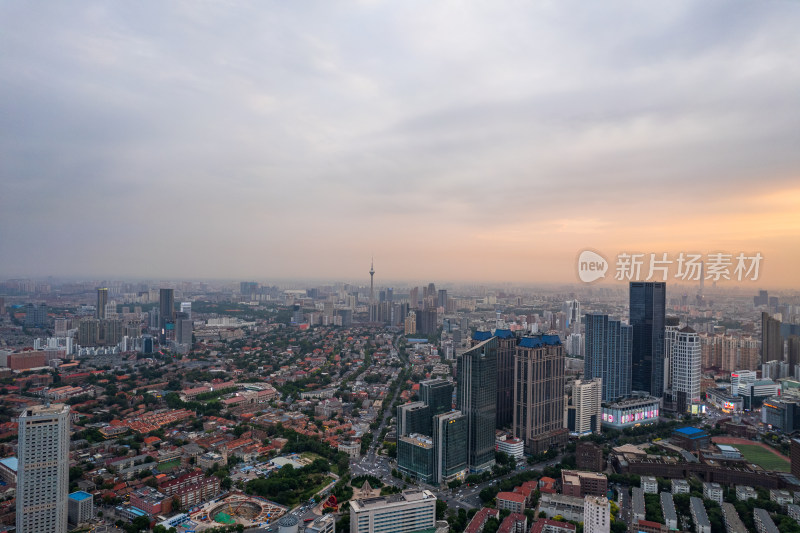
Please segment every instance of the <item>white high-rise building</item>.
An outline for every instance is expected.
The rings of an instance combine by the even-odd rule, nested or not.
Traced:
[[[24,409],[18,419],[18,460],[16,510],[16,532],[21,533],[66,533],[68,520],[69,440],[69,406],[61,404],[35,406]]]
[[[595,378],[590,380],[576,380],[572,386],[572,397],[565,402],[565,408],[564,425],[574,434],[583,435],[601,432],[602,378]]]
[[[565,328],[574,333],[580,333],[581,315],[581,311],[580,302],[577,300],[568,300],[562,306],[562,311],[566,316],[567,323]]]
[[[409,533],[422,530],[434,529],[436,521],[436,496],[428,490],[406,490],[399,494],[352,500],[350,504],[350,533],[372,533],[376,531],[384,531],[388,533]]]
[[[191,319],[192,317],[192,302],[188,301],[190,302],[181,302],[180,305],[180,312],[185,313],[186,313],[188,318]]]
[[[571,356],[580,357],[584,357],[584,346],[583,341],[582,334],[578,333],[573,333],[568,335],[566,339],[566,346],[567,354]]]
[[[606,497],[602,497],[587,495],[584,499],[584,533],[610,533],[610,503]]]
[[[701,394],[700,390],[701,380],[701,348],[698,334],[691,327],[684,327],[677,332],[673,345],[672,356],[673,381],[672,388],[678,411],[689,411],[692,405],[697,405],[701,403]]]
[[[673,348],[677,335],[679,327],[672,325],[666,325],[664,339],[665,344],[664,351],[664,391],[672,391],[673,375],[673,371],[672,358]]]

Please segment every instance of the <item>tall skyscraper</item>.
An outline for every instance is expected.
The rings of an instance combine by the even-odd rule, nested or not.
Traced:
[[[566,329],[575,333],[580,333],[581,315],[581,311],[580,302],[577,300],[567,300],[562,306],[562,311],[566,317]]]
[[[429,408],[424,402],[418,401],[399,405],[397,408],[397,432],[398,436],[402,436],[409,435],[413,433],[426,435],[430,435],[431,431],[432,416]]]
[[[597,378],[602,378],[602,401],[612,402],[631,395],[631,364],[632,342],[632,327],[615,320],[609,320],[608,315],[596,314],[585,314],[584,379],[590,380]]]
[[[174,289],[161,288],[159,295],[159,334],[161,342],[165,342],[166,338],[166,333],[167,323],[174,324]]]
[[[416,312],[416,324],[417,332],[426,336],[436,333],[438,326],[438,316],[436,308],[428,308]]]
[[[496,401],[497,340],[493,337],[478,344],[457,358],[457,407],[467,418],[467,436],[466,440],[467,460],[470,471],[481,472],[489,469],[495,464],[494,453],[495,447]]]
[[[193,322],[186,313],[181,312],[176,313],[175,324],[175,339],[176,343],[186,345],[192,345]]]
[[[691,410],[692,405],[699,405],[701,401],[700,383],[701,379],[701,350],[699,336],[692,328],[684,327],[677,332],[672,348],[672,372],[673,378],[672,393],[678,412],[686,412]]]
[[[800,365],[800,336],[792,335],[787,338],[787,362],[789,366],[789,373],[794,376],[795,370],[795,366]]]
[[[601,433],[601,412],[602,378],[595,378],[590,380],[575,380],[572,385],[572,393],[569,401],[566,406],[565,425],[571,432],[580,435],[585,435],[591,433]]]
[[[431,416],[446,413],[452,410],[453,383],[449,381],[441,379],[433,379],[420,382],[419,396],[421,401],[430,408]]]
[[[446,289],[438,289],[437,307],[443,308],[446,312],[447,308],[447,300],[448,298]]]
[[[643,391],[655,397],[661,397],[663,393],[663,360],[666,292],[666,282],[631,282],[629,286],[629,292],[630,303],[629,310],[630,318],[629,322],[633,329],[632,346],[632,371],[631,378],[633,391]]]
[[[673,347],[679,327],[679,317],[671,316],[665,318],[665,334],[664,341],[665,345],[664,350],[664,390],[670,392],[671,394],[673,377],[672,359]]]
[[[192,303],[193,302],[189,301],[187,302],[181,302],[180,305],[180,312],[185,313],[190,320],[192,317]]]
[[[513,432],[515,437],[523,440],[526,451],[532,454],[544,452],[554,445],[563,445],[568,437],[568,431],[564,426],[564,389],[565,359],[563,347],[558,335],[543,335],[534,337],[524,337],[519,341],[515,358],[514,381],[514,407]]]
[[[496,427],[500,429],[512,427],[513,418],[514,361],[517,339],[509,329],[497,329],[494,334],[497,339],[498,346],[497,351],[497,404]]]
[[[69,406],[61,404],[26,407],[18,418],[18,458],[16,512],[16,532],[21,533],[66,533],[68,518],[69,448]]]
[[[108,302],[108,288],[98,288],[97,291],[96,318],[101,319],[106,318],[106,306]]]
[[[761,351],[762,363],[772,361],[783,361],[783,339],[781,335],[781,321],[772,317],[768,312],[762,312],[761,317],[762,334]]]
[[[441,483],[449,482],[464,475],[467,469],[467,451],[464,445],[467,434],[467,418],[459,411],[453,411],[433,416],[433,440],[435,449],[434,470],[434,477],[436,482]]]

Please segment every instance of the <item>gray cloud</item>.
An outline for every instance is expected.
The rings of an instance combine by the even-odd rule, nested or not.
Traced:
[[[8,1],[0,11],[0,275],[48,274],[196,276],[344,275],[359,268],[369,253],[413,246],[425,239],[460,239],[516,224],[561,228],[570,216],[582,219],[600,209],[617,212],[622,204],[651,201],[654,217],[684,216],[692,212],[731,212],[745,187],[795,187],[800,160],[800,69],[799,4],[787,2],[565,2],[532,4],[511,2],[136,3],[32,4]],[[421,274],[402,265],[395,276]],[[435,268],[447,271],[449,262],[438,257]],[[142,253],[117,253],[119,248],[133,246]],[[252,260],[231,261],[243,249]],[[624,238],[624,226],[610,229]]]

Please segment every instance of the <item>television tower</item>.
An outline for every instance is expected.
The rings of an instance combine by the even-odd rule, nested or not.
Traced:
[[[374,272],[375,274],[374,267],[374,258],[372,258],[371,261],[371,265],[369,273],[370,275],[370,303],[371,305],[374,301]]]

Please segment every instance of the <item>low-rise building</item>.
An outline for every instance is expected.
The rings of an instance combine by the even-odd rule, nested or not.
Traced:
[[[789,491],[776,489],[770,489],[770,500],[778,504],[783,508],[792,503],[793,503],[793,496]]]
[[[607,493],[608,487],[606,474],[590,472],[583,472],[568,470],[562,470],[562,493],[566,495],[581,497],[588,495],[603,496]]]
[[[131,505],[144,511],[151,516],[155,516],[167,511],[163,507],[163,502],[167,499],[166,495],[151,487],[146,486],[136,490],[130,494],[130,501]]]
[[[508,456],[513,457],[518,461],[524,460],[524,444],[523,440],[507,435],[503,434],[497,436],[495,443],[497,452],[505,452]]]
[[[351,531],[375,531],[377,523],[383,526],[388,530],[400,533],[407,533],[435,528],[436,497],[432,492],[425,490],[406,490],[399,494],[360,499],[355,499],[350,502]]]
[[[518,513],[510,513],[501,523],[496,533],[527,533],[527,518],[524,514]]]
[[[641,487],[632,487],[632,501],[631,518],[633,522],[645,520],[646,512],[644,493]]]
[[[335,533],[335,520],[333,514],[327,514],[315,519],[310,524],[306,525],[305,533]]]
[[[673,431],[671,438],[672,442],[677,446],[686,450],[695,452],[708,447],[710,443],[710,437],[707,431],[694,427],[683,427]]]
[[[546,518],[552,518],[559,515],[568,521],[583,522],[584,498],[568,496],[559,494],[542,494],[537,509],[537,515],[543,512]]]
[[[671,492],[674,494],[689,494],[691,491],[689,483],[684,479],[672,479],[671,482]]]
[[[541,518],[534,522],[529,533],[575,533],[576,527],[574,524],[542,518]]]
[[[736,497],[737,501],[745,501],[748,499],[757,499],[757,493],[752,486],[742,485],[736,485]]]
[[[678,519],[674,504],[673,496],[672,493],[662,492],[660,495],[660,500],[665,526],[670,530],[678,530]]]
[[[652,476],[641,476],[640,481],[640,485],[643,490],[645,494],[658,494],[659,490],[658,482],[656,478]]]
[[[499,492],[496,497],[497,507],[500,510],[507,509],[513,513],[520,513],[524,512],[525,506],[525,496],[522,494],[514,492]]]
[[[357,459],[360,455],[360,450],[361,446],[359,442],[342,442],[337,447],[338,451],[346,453],[350,458]]]
[[[721,505],[726,533],[749,533],[745,525],[744,525],[733,504],[724,501]]]
[[[787,514],[793,519],[800,524],[800,506],[795,504],[789,504],[787,507]]]
[[[499,510],[484,507],[475,514],[465,529],[465,533],[481,533],[489,517],[497,519],[499,516]]]
[[[753,512],[754,516],[754,524],[758,533],[779,533],[778,529],[768,512],[762,508],[755,508]]]
[[[718,483],[708,482],[703,482],[703,497],[721,504],[723,500],[723,490],[722,486]]]
[[[695,533],[711,533],[711,526],[702,499],[693,496],[690,499],[690,511],[692,519],[695,525]]]

